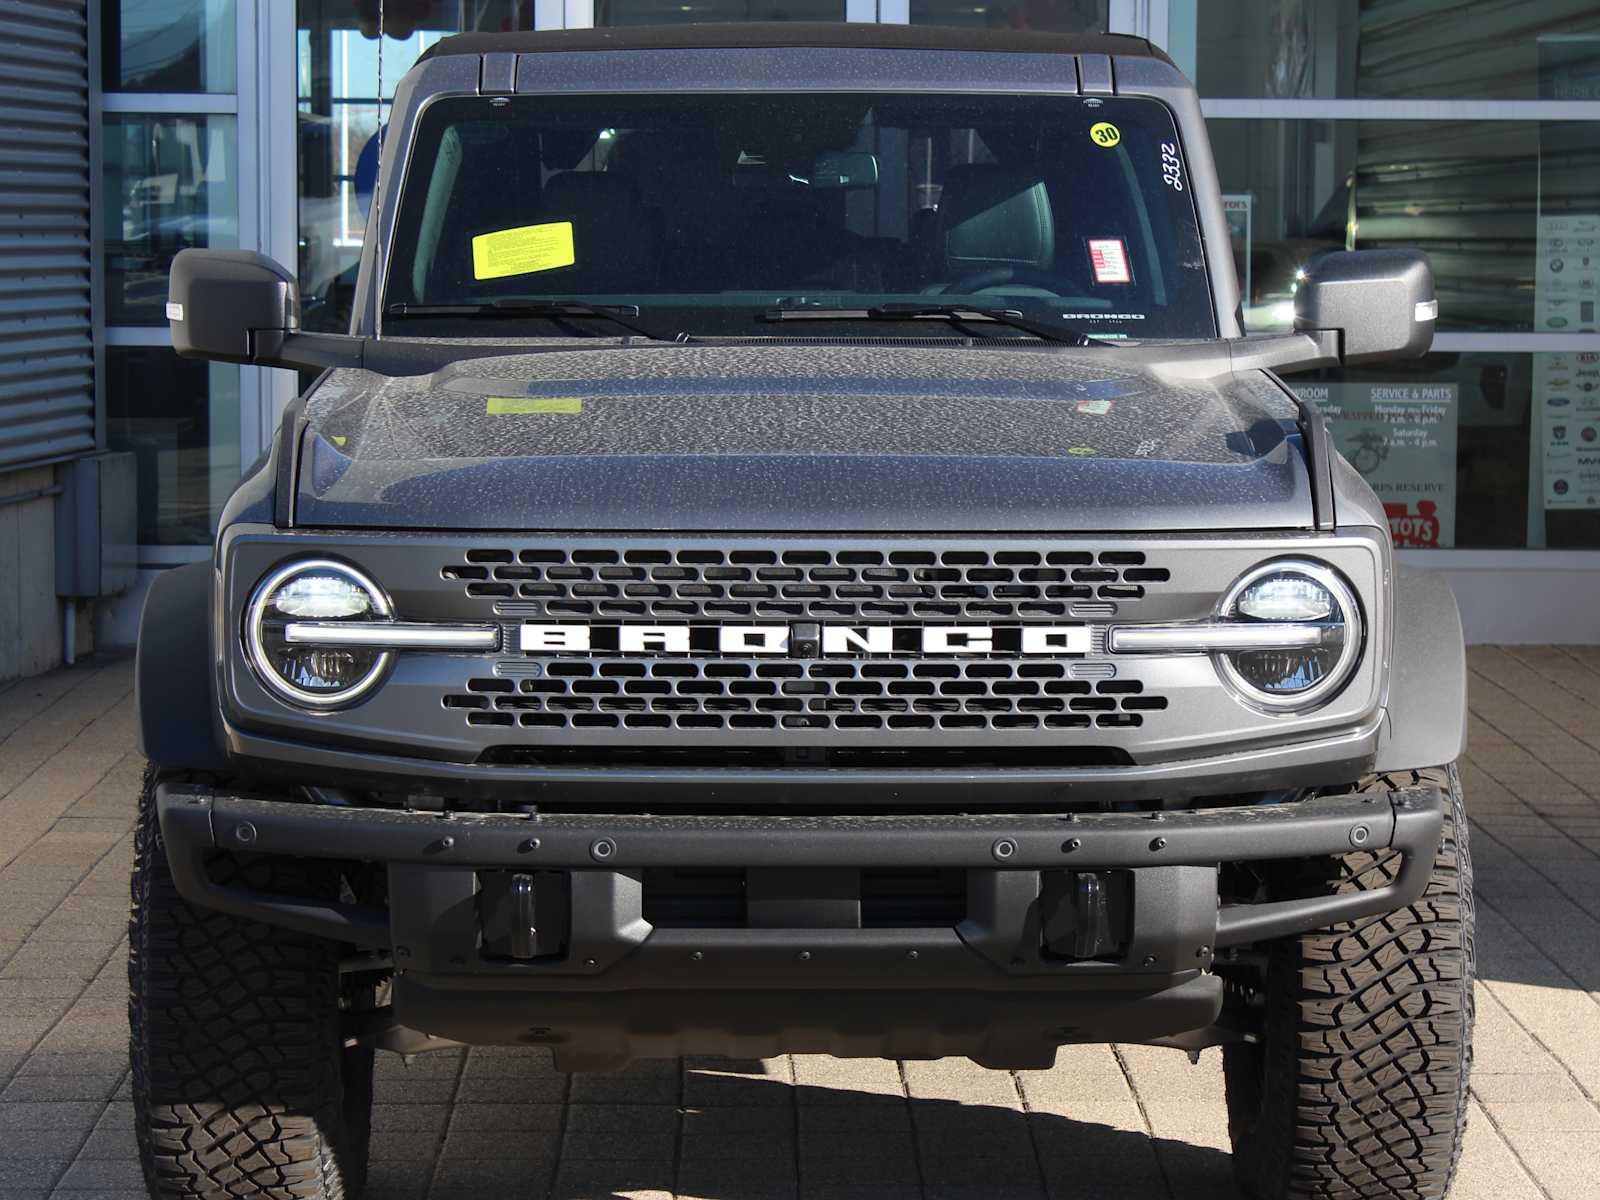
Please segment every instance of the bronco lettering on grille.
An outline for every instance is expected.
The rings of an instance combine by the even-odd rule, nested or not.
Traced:
[[[1088,625],[827,625],[797,628],[787,625],[678,625],[555,623],[523,623],[518,644],[524,653],[655,655],[715,654],[740,656],[857,657],[908,655],[978,655],[1069,656],[1089,654],[1092,639]]]

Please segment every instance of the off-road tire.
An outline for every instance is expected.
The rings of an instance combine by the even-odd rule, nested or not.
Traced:
[[[1456,1172],[1465,1126],[1473,1012],[1474,928],[1468,829],[1457,770],[1452,766],[1376,776],[1363,782],[1360,791],[1385,792],[1412,786],[1435,786],[1446,792],[1447,806],[1442,840],[1424,896],[1407,908],[1271,944],[1258,998],[1264,1023],[1260,1043],[1226,1046],[1223,1063],[1236,1175],[1245,1192],[1258,1200],[1431,1200],[1446,1196]],[[1400,865],[1400,854],[1388,850],[1343,856],[1319,881],[1331,892],[1377,889],[1393,879]]]
[[[354,1200],[364,1183],[370,1134],[373,1052],[342,1046],[340,945],[190,905],[176,892],[169,870],[154,803],[155,768],[146,773],[136,829],[129,944],[129,1023],[135,1130],[144,1174],[151,1197],[295,1200]],[[323,862],[240,856],[221,859],[212,866],[213,878],[257,889],[302,895],[337,896],[338,871]]]

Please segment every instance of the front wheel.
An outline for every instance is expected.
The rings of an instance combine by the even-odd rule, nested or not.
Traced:
[[[310,1200],[353,1200],[365,1182],[370,1125],[374,1052],[342,1044],[341,1006],[369,1007],[371,1000],[341,982],[339,944],[192,906],[177,893],[168,868],[153,797],[159,772],[147,773],[136,829],[129,944],[130,1048],[136,1138],[149,1193],[154,1198]],[[337,897],[338,873],[327,863],[259,857],[224,858],[212,866],[217,878],[263,891]]]
[[[1364,782],[1361,791],[1384,792],[1415,786],[1436,786],[1448,797],[1442,840],[1424,896],[1407,908],[1271,944],[1255,997],[1263,1017],[1259,1042],[1228,1045],[1223,1052],[1226,1090],[1236,1173],[1243,1190],[1256,1200],[1436,1200],[1447,1194],[1457,1168],[1465,1126],[1473,1007],[1474,921],[1468,830],[1458,773],[1454,766],[1378,776]],[[1387,850],[1332,859],[1333,872],[1311,882],[1334,892],[1368,891],[1392,882],[1401,864],[1398,852]]]

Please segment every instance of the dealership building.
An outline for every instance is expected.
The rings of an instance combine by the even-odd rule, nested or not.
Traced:
[[[372,185],[377,130],[398,79],[426,48],[452,32],[749,20],[846,21],[1141,34],[1163,47],[1198,86],[1213,145],[1250,330],[1287,329],[1296,274],[1319,253],[1346,248],[1417,247],[1431,255],[1441,308],[1433,351],[1422,360],[1298,376],[1289,381],[1328,414],[1339,447],[1382,496],[1404,559],[1448,574],[1472,641],[1600,642],[1600,12],[1591,0],[558,0],[384,0],[379,39],[379,0],[0,0],[0,679],[44,669],[94,644],[131,643],[145,589],[158,572],[206,556],[223,498],[265,446],[299,382],[290,372],[179,360],[171,350],[163,307],[172,256],[191,245],[259,250],[297,271],[310,325],[337,329],[345,318]]]

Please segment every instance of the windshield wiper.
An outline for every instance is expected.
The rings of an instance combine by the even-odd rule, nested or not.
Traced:
[[[955,303],[895,302],[859,309],[820,307],[779,307],[766,310],[762,319],[770,321],[803,320],[898,320],[928,318],[941,318],[960,323],[976,320],[987,320],[1025,332],[1041,339],[1083,347],[1103,344],[1066,323],[1029,317],[1017,310]]]
[[[573,299],[557,299],[545,301],[500,300],[486,303],[440,304],[394,304],[385,309],[386,315],[403,319],[464,316],[500,319],[593,317],[607,320],[640,336],[657,341],[687,341],[684,334],[666,335],[646,323],[636,320],[640,314],[639,306],[599,304]]]

